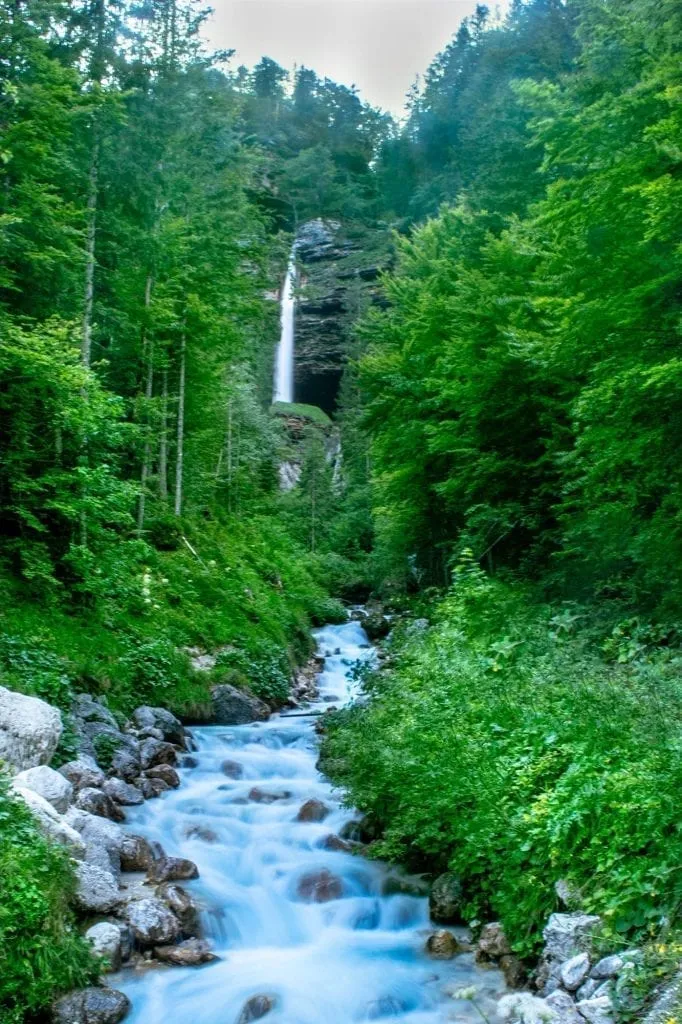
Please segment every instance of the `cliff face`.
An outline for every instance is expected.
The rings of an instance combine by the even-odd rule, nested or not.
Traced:
[[[336,221],[318,219],[302,225],[297,235],[297,258],[299,266],[299,299],[296,311],[295,336],[295,401],[317,406],[331,414],[335,408],[344,364],[350,348],[352,325],[364,306],[374,300],[380,269],[367,251],[359,232],[353,233]]]

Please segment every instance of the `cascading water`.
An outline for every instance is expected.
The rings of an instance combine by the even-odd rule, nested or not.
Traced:
[[[294,339],[295,317],[295,290],[296,272],[295,249],[293,249],[290,258],[281,300],[281,333],[276,355],[273,395],[273,402],[293,403],[294,395]]]
[[[168,853],[192,858],[200,869],[200,878],[188,886],[201,904],[203,928],[220,960],[202,968],[173,968],[125,973],[114,980],[132,998],[131,1024],[240,1024],[263,1017],[268,1024],[341,1024],[388,1019],[399,1024],[480,1023],[479,1011],[466,999],[452,997],[454,990],[473,985],[477,987],[476,1003],[495,1022],[495,1001],[505,990],[500,972],[477,967],[470,952],[449,961],[433,961],[423,952],[429,927],[427,899],[417,895],[387,867],[328,844],[354,816],[335,799],[331,786],[316,769],[315,711],[343,704],[355,697],[352,666],[374,655],[358,622],[319,629],[316,639],[326,662],[318,681],[320,696],[309,715],[276,714],[269,722],[233,727],[204,727],[195,729],[197,767],[182,770],[182,788],[130,812],[128,828],[162,843]],[[323,821],[298,821],[299,808],[310,799],[320,800],[329,811]],[[221,769],[227,759],[230,763],[230,778]]]

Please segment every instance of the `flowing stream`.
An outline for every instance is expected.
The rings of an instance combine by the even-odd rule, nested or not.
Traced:
[[[347,1024],[387,1019],[397,1024],[440,1024],[445,1021],[481,1022],[477,1008],[465,999],[451,997],[454,991],[474,984],[478,1004],[493,1022],[495,1001],[505,990],[500,972],[478,968],[469,952],[448,961],[431,960],[423,950],[430,928],[427,899],[409,893],[394,869],[353,854],[324,848],[325,838],[339,833],[354,817],[316,768],[315,712],[348,702],[355,694],[352,666],[374,655],[358,622],[319,629],[316,642],[326,662],[318,680],[320,698],[310,706],[311,715],[283,713],[262,724],[194,728],[198,766],[182,770],[182,787],[129,813],[128,828],[162,843],[168,853],[192,858],[200,869],[200,879],[186,884],[201,904],[203,928],[220,960],[200,968],[165,968],[124,972],[114,983],[132,998],[131,1024],[237,1024],[248,1000],[263,994],[275,1004],[263,1019],[269,1024]],[[311,797],[325,802],[330,812],[323,822],[297,821],[298,810]],[[327,871],[327,902],[313,902],[305,880]],[[244,769],[241,779],[227,778],[221,767],[228,758]],[[278,798],[267,804],[248,798],[254,787]],[[186,838],[199,825],[205,838]]]
[[[281,333],[276,355],[273,395],[273,402],[293,403],[294,398],[294,344],[295,322],[295,289],[296,271],[295,250],[292,250],[282,294],[281,303]]]

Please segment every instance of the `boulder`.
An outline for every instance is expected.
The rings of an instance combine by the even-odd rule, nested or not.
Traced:
[[[112,874],[117,881],[120,876],[120,853],[125,835],[118,825],[109,820],[72,807],[66,815],[66,820],[80,836],[85,845],[85,861],[98,867]]]
[[[119,748],[113,754],[109,770],[109,774],[119,778],[128,783],[134,783],[135,779],[141,774],[141,767],[139,751],[135,750]]]
[[[118,822],[125,821],[125,814],[115,802],[102,790],[91,787],[86,787],[78,792],[76,799],[76,807],[89,813]]]
[[[110,778],[105,782],[103,792],[115,803],[125,806],[135,806],[144,803],[144,797],[140,789],[129,783],[117,778]]]
[[[253,695],[240,690],[228,684],[222,684],[214,687],[212,691],[212,703],[213,721],[218,724],[231,725],[247,724],[253,721],[266,721],[270,716],[270,710],[266,704]]]
[[[145,799],[153,799],[159,797],[170,790],[169,785],[161,779],[155,778],[149,778],[143,777],[137,780],[137,783],[142,792]]]
[[[441,923],[453,923],[460,920],[463,900],[463,892],[461,883],[457,876],[449,872],[441,875],[433,883],[429,897],[429,907],[432,920]]]
[[[176,945],[159,946],[155,948],[154,953],[155,957],[162,962],[181,967],[198,966],[215,961],[219,958],[212,952],[209,944],[204,939],[190,938]]]
[[[326,869],[305,873],[299,880],[297,888],[297,894],[299,899],[309,902],[322,903],[341,898],[343,894],[343,884],[341,879],[334,875]]]
[[[78,760],[68,762],[61,766],[59,771],[72,785],[76,792],[86,788],[99,788],[104,785],[106,777],[104,773],[98,766],[94,760],[86,755],[81,755]]]
[[[62,734],[62,722],[60,712],[55,708],[40,699],[15,692],[0,686],[0,761],[5,761],[11,770],[20,772],[49,762],[54,754]]]
[[[511,948],[503,928],[500,922],[491,922],[483,926],[476,948],[476,960],[480,962],[495,962],[512,954]]]
[[[41,765],[21,771],[14,779],[14,784],[24,789],[31,790],[44,798],[60,813],[66,812],[73,798],[73,787],[64,775],[45,765]]]
[[[117,1024],[127,1015],[131,1005],[127,996],[122,992],[105,987],[93,987],[76,991],[64,996],[53,1005],[52,1016],[55,1024]]]
[[[179,937],[181,929],[179,920],[165,904],[157,898],[150,897],[132,901],[125,906],[124,915],[125,919],[132,928],[136,940],[141,946],[149,948],[158,945],[164,945],[172,943]]]
[[[181,886],[170,883],[163,883],[156,888],[155,893],[156,897],[164,902],[180,921],[183,934],[189,937],[196,937],[200,932],[199,908],[191,895]]]
[[[197,758],[191,755],[184,755],[180,761],[180,767],[186,769],[192,769],[198,767],[199,762]]]
[[[121,966],[123,941],[120,927],[113,923],[105,921],[94,925],[86,931],[85,937],[91,945],[95,954],[108,960],[109,970],[116,971]]]
[[[199,875],[197,865],[189,859],[172,857],[165,855],[153,861],[148,870],[147,878],[150,882],[158,883],[196,879]]]
[[[296,820],[300,822],[306,822],[321,823],[331,813],[330,809],[323,801],[316,799],[310,799],[303,804],[297,815]]]
[[[255,1021],[260,1020],[273,1010],[276,1005],[276,1001],[275,997],[268,995],[256,995],[249,999],[244,1006],[237,1020],[236,1024],[251,1024]]]
[[[75,717],[86,723],[98,723],[109,727],[118,732],[118,722],[112,713],[105,705],[88,694],[79,694],[73,699],[72,712]]]
[[[354,845],[350,842],[333,833],[328,835],[318,844],[320,848],[335,852],[340,852],[351,853],[354,849]]]
[[[160,764],[145,771],[145,777],[148,779],[162,780],[170,788],[178,788],[180,785],[180,778],[175,768],[168,764]]]
[[[198,839],[204,842],[213,843],[217,841],[219,837],[215,831],[206,826],[200,825],[191,825],[184,828],[184,836],[188,839]]]
[[[131,722],[138,729],[152,728],[156,729],[161,733],[162,739],[180,746],[185,746],[185,730],[181,723],[171,712],[166,709],[148,706],[141,706],[133,712]]]
[[[85,857],[86,850],[85,845],[78,832],[74,830],[66,819],[61,817],[53,805],[38,793],[32,790],[21,787],[14,784],[11,788],[11,794],[23,801],[31,811],[41,830],[47,837],[65,847],[72,857],[80,860]]]
[[[118,907],[123,901],[123,897],[119,890],[116,880],[111,873],[94,864],[82,863],[76,868],[77,880],[77,888],[75,902],[78,909],[86,913],[107,913]]]
[[[368,637],[372,640],[377,640],[387,636],[391,628],[390,623],[380,608],[374,608],[369,610],[362,620],[362,625]]]
[[[174,747],[166,741],[151,738],[144,740],[140,746],[140,758],[142,769],[146,770],[162,764],[174,765],[177,760],[177,755]]]
[[[597,992],[602,982],[594,979],[588,978],[579,988],[574,994],[576,1001],[579,1001],[591,999]]]
[[[573,1000],[569,994],[564,991],[558,989],[548,996],[545,1001],[554,1015],[552,1024],[585,1024],[579,1013]]]
[[[259,787],[253,787],[250,791],[248,795],[249,800],[258,803],[269,804],[288,799],[293,795],[290,791],[283,790],[277,791],[266,791]]]
[[[560,977],[562,985],[567,991],[572,992],[576,991],[583,983],[587,979],[590,969],[590,961],[587,953],[580,953],[563,963],[560,969]]]
[[[613,1024],[613,1006],[611,1000],[608,996],[595,996],[588,1000],[583,1000],[577,1003],[577,1009],[581,1017],[590,1024]]]
[[[450,932],[446,930],[438,930],[429,936],[426,943],[426,952],[434,959],[446,960],[451,959],[461,951],[461,947],[455,936]]]
[[[600,923],[600,917],[579,913],[556,913],[551,915],[543,933],[545,943],[543,957],[549,959],[564,962],[579,952],[588,952],[592,935]]]
[[[232,779],[238,780],[242,778],[244,774],[243,766],[239,762],[228,759],[221,763],[221,770],[223,774]]]
[[[132,834],[124,834],[120,850],[120,857],[121,869],[126,872],[147,871],[152,863],[153,855],[149,842],[143,837]]]
[[[615,955],[610,955],[599,960],[593,967],[590,972],[590,978],[598,980],[605,980],[613,978],[619,974],[623,967],[625,962],[622,957]]]

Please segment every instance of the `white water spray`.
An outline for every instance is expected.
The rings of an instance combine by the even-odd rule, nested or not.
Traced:
[[[292,250],[281,299],[281,334],[276,356],[273,396],[273,402],[292,403],[294,398],[294,335],[295,313],[295,289],[296,273],[295,250]]]

